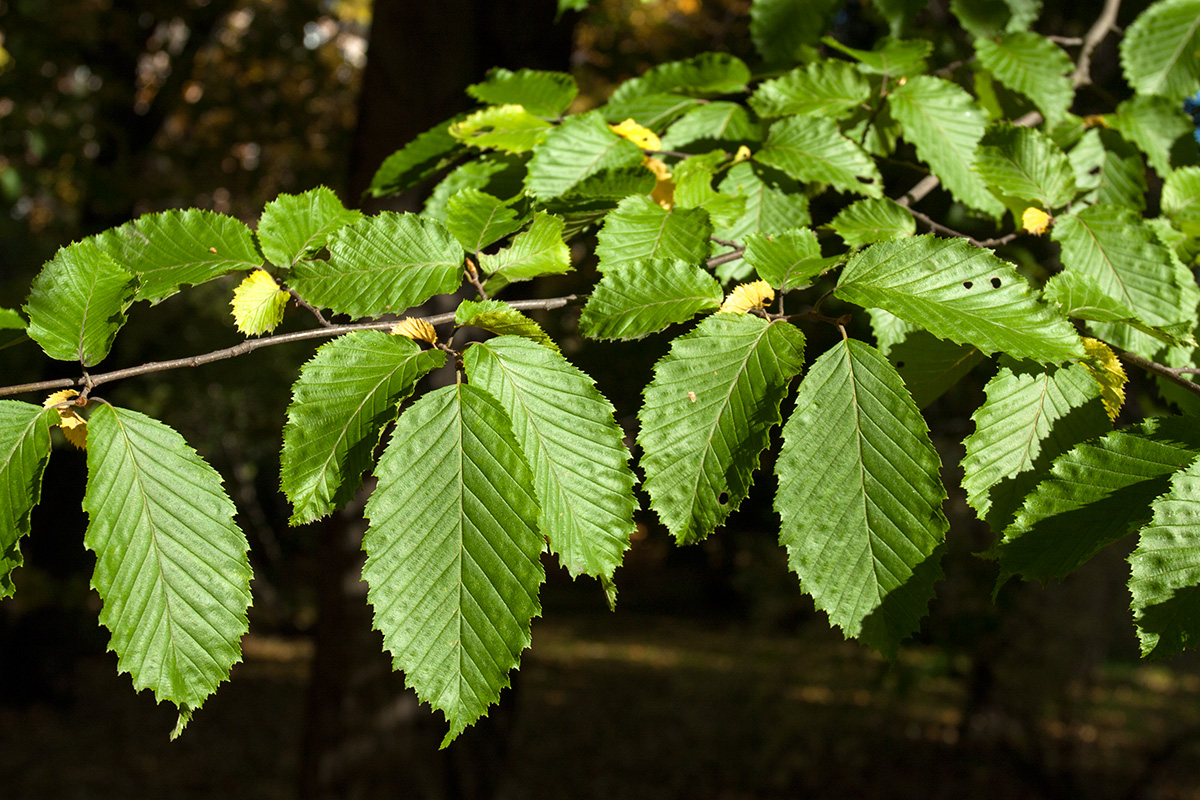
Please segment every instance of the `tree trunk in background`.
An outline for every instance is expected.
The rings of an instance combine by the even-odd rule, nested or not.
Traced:
[[[428,798],[487,798],[494,794],[505,750],[513,699],[509,690],[502,703],[443,752],[437,749],[446,727],[443,716],[420,704],[382,650],[382,636],[372,629],[365,584],[361,582],[362,498],[346,511],[325,523],[317,556],[322,572],[317,589],[318,616],[298,793],[303,800],[351,800],[389,796]],[[556,0],[376,0],[356,133],[350,157],[346,202],[356,206],[382,160],[421,132],[471,106],[465,87],[482,79],[491,66],[564,70],[570,65],[573,19],[555,20]],[[372,201],[369,209],[416,210],[422,199],[419,190],[387,201]]]

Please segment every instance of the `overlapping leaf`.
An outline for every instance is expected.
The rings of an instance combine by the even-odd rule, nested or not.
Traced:
[[[756,233],[748,234],[744,240],[745,249],[744,258],[755,270],[759,277],[774,287],[784,291],[805,286],[818,276],[840,261],[841,257],[822,258],[815,234],[807,228],[797,228],[772,236]]]
[[[865,73],[884,75],[896,77],[923,73],[926,67],[925,59],[933,49],[932,43],[922,39],[905,40],[888,38],[881,39],[872,50],[868,51],[850,47],[829,36],[822,38],[822,43],[854,58],[859,62],[859,70]]]
[[[842,191],[874,197],[882,196],[882,179],[874,162],[857,144],[842,136],[833,120],[815,117],[786,117],[773,124],[769,130],[767,139],[762,148],[753,155],[756,161],[779,169],[799,181],[826,183]]]
[[[15,589],[10,572],[23,563],[19,540],[30,533],[30,514],[40,499],[43,475],[51,450],[49,426],[57,421],[57,412],[37,405],[9,400],[0,400],[0,599],[12,596]]]
[[[1200,237],[1200,167],[1181,167],[1170,174],[1165,181],[1161,199],[1163,212],[1186,234],[1193,237]]]
[[[834,345],[815,362],[799,388],[795,410],[783,429],[784,442],[776,468],[780,483],[774,506],[781,517],[780,542],[787,547],[790,567],[799,575],[803,588],[843,631],[886,653],[894,653],[899,642],[916,630],[941,575],[940,560],[948,524],[941,507],[946,495],[939,476],[940,462],[925,424],[894,368],[874,348],[853,339]]]
[[[447,202],[446,226],[463,247],[469,252],[476,253],[491,244],[519,229],[522,225],[517,212],[506,203],[491,195],[474,188],[466,188],[454,194]]]
[[[742,60],[727,53],[709,52],[687,59],[656,65],[640,76],[624,82],[613,94],[612,101],[618,102],[641,95],[671,93],[695,97],[708,97],[744,91],[751,76],[750,70]]]
[[[1163,97],[1144,95],[1138,95],[1123,102],[1117,106],[1116,113],[1106,117],[1107,122],[1126,139],[1136,145],[1145,154],[1150,165],[1162,176],[1168,175],[1172,167],[1172,150],[1177,140],[1192,133],[1192,125],[1180,104]]]
[[[1038,203],[1043,210],[1049,211],[1067,204],[1075,195],[1074,172],[1065,154],[1044,134],[1031,128],[1008,125],[998,125],[988,130],[981,141],[977,154],[976,170],[990,184],[1006,195]]]
[[[707,212],[702,209],[677,208],[668,211],[645,196],[631,196],[621,201],[616,210],[609,213],[597,237],[596,254],[601,272],[607,272],[640,263],[648,259],[670,259],[696,265],[707,259],[711,246],[709,240],[712,230]]]
[[[978,364],[984,360],[983,354],[975,346],[956,343],[935,337],[926,331],[916,330],[910,332],[892,346],[886,355],[895,366],[918,408],[923,409],[956,384]]]
[[[561,196],[578,187],[584,179],[602,170],[639,165],[644,157],[641,149],[631,142],[613,132],[599,112],[589,112],[584,114],[571,116],[561,125],[549,132],[541,143],[534,148],[534,153],[528,164],[527,189],[534,196],[543,201]]]
[[[1048,302],[1057,303],[1069,317],[1094,322],[1110,323],[1115,322],[1123,323],[1168,345],[1182,344],[1191,333],[1189,323],[1173,325],[1168,328],[1156,328],[1144,322],[1125,304],[1103,291],[1098,281],[1087,273],[1070,270],[1054,275],[1047,283],[1043,290],[1043,295]]]
[[[346,209],[334,193],[326,187],[318,187],[299,195],[281,194],[265,206],[257,230],[258,239],[264,255],[274,264],[281,267],[290,267],[302,258],[325,246],[330,235],[338,229],[361,219],[363,214],[356,210]]]
[[[717,143],[754,143],[761,140],[762,134],[759,125],[741,104],[725,101],[713,101],[690,110],[673,123],[661,140],[662,148],[669,150],[678,149],[698,141],[711,141]]]
[[[553,124],[528,112],[521,105],[511,104],[490,107],[477,111],[450,125],[448,132],[457,139],[477,148],[494,149],[513,154],[525,153],[545,138]]]
[[[450,165],[455,157],[467,148],[449,132],[450,125],[462,119],[466,115],[459,115],[434,126],[416,137],[402,148],[387,157],[376,172],[367,191],[372,197],[383,197],[404,191],[435,172]]]
[[[463,300],[455,311],[455,325],[477,327],[499,335],[520,336],[538,343],[555,351],[559,350],[558,345],[542,329],[535,321],[504,302],[495,300],[479,301]]]
[[[730,168],[717,187],[721,193],[746,198],[744,211],[737,221],[729,226],[716,228],[717,235],[721,238],[742,242],[747,234],[757,232],[772,235],[782,233],[793,228],[810,225],[809,202],[796,182],[779,172],[748,162],[742,162]],[[747,276],[751,269],[741,258],[718,267],[718,275],[724,280],[735,279],[740,280]]]
[[[850,247],[857,248],[872,243],[907,238],[916,234],[915,220],[907,210],[888,198],[869,198],[854,202],[841,210],[829,225]]]
[[[1076,187],[1082,193],[1081,200],[1089,204],[1104,203],[1128,206],[1140,211],[1144,209],[1147,188],[1144,163],[1136,148],[1114,131],[1102,129],[1088,130],[1067,156],[1075,172]]]
[[[750,34],[756,49],[766,62],[773,63],[795,63],[802,60],[806,46],[815,45],[820,37],[828,28],[828,24],[838,5],[838,0],[757,0],[750,6]]]
[[[580,330],[591,339],[635,339],[662,330],[672,324],[686,321],[702,310],[714,310],[720,306],[723,295],[720,284],[705,270],[686,262],[664,259],[650,259],[606,273],[595,286],[580,318]]]
[[[566,73],[527,69],[512,71],[502,68],[494,68],[489,71],[485,80],[467,87],[467,93],[485,103],[493,105],[519,104],[532,114],[553,117],[564,112],[578,93],[578,88],[573,77]]]
[[[530,279],[544,275],[561,274],[571,270],[570,252],[563,240],[564,221],[558,217],[545,213],[536,215],[530,228],[515,236],[510,246],[494,254],[482,254],[479,259],[480,268],[491,275],[486,287],[490,293],[510,283]]]
[[[677,119],[694,109],[701,107],[703,101],[683,95],[668,93],[654,93],[650,94],[635,94],[620,100],[611,100],[599,110],[607,122],[617,124],[629,119],[653,131],[660,131]]]
[[[1173,101],[1179,101],[1195,92],[1200,75],[1200,0],[1163,0],[1151,5],[1128,27],[1120,44],[1121,62],[1126,79],[1139,95],[1162,95]]]
[[[975,41],[976,55],[981,65],[987,69],[1007,88],[1030,98],[1047,119],[1052,122],[1062,118],[1073,101],[1074,91],[1069,74],[1073,68],[1071,60],[1061,48],[1044,37],[1032,32],[1024,31],[1004,34],[995,39],[982,38]]]
[[[850,64],[843,61],[829,60],[812,62],[805,67],[799,67],[780,77],[761,83],[750,98],[750,105],[759,116],[767,118],[796,114],[813,114],[839,119],[867,100],[871,92],[870,82]]]

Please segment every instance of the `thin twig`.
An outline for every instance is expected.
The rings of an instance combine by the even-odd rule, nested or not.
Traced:
[[[905,206],[906,210],[915,218],[928,226],[932,232],[964,239],[977,247],[988,248],[1000,246],[1007,244],[1014,240],[1021,234],[1018,230],[1001,237],[981,240],[948,227],[934,220],[927,215],[909,207]]]
[[[481,300],[487,301],[489,298],[479,277],[478,272],[474,258],[468,255],[466,261],[466,274],[469,280],[476,289]]]
[[[644,152],[650,155],[658,155],[672,157],[680,159],[685,159],[693,157],[695,154],[688,153],[680,151],[666,150],[645,150]]]
[[[302,307],[311,312],[322,327],[332,327],[332,323],[327,320],[321,313],[319,309],[313,306],[309,303],[294,290],[289,288],[288,292],[296,302],[298,306]]]
[[[1090,68],[1091,57],[1095,49],[1106,37],[1112,31],[1117,30],[1116,21],[1122,0],[1107,0],[1098,18],[1085,35],[1083,39],[1081,51],[1076,62],[1076,67],[1071,77],[1073,85],[1077,87],[1091,84]]]
[[[742,247],[736,241],[719,238],[715,236],[710,236],[710,240],[720,245],[735,249]]]
[[[1048,35],[1045,38],[1054,43],[1064,46],[1077,46],[1084,43],[1083,37],[1072,37],[1056,35]]]
[[[1145,358],[1136,354],[1128,352],[1118,352],[1119,356],[1122,360],[1146,370],[1154,373],[1196,395],[1200,396],[1200,385],[1184,377],[1183,374],[1195,374],[1200,371],[1189,368],[1172,368]]]
[[[116,380],[186,367],[194,367],[243,355],[265,347],[294,342],[336,336],[362,330],[388,330],[396,324],[394,320],[331,326],[243,341],[234,346],[194,356],[146,364],[105,373],[86,375],[77,379],[66,378],[4,387],[0,387],[0,397],[86,385],[92,387]],[[577,299],[576,294],[556,298],[511,301],[509,305],[518,310],[551,310],[564,307]],[[421,318],[433,325],[443,324],[455,320],[455,312]]]
[[[723,264],[734,261],[742,257],[745,248],[738,248],[730,252],[709,258],[706,263],[708,268],[714,268]]]

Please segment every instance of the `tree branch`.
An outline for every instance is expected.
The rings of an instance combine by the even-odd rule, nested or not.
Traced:
[[[1077,87],[1091,84],[1090,66],[1092,54],[1096,48],[1110,32],[1116,30],[1116,20],[1122,0],[1106,0],[1100,15],[1084,37],[1082,43],[1082,48],[1076,63],[1076,68],[1071,77],[1073,86]]]
[[[1192,393],[1200,396],[1200,385],[1184,377],[1185,374],[1194,374],[1198,371],[1191,368],[1172,368],[1155,362],[1133,353],[1127,352],[1118,352],[1119,357],[1126,362],[1158,375]]]
[[[93,387],[116,380],[186,367],[194,367],[243,355],[266,347],[293,342],[341,335],[360,330],[388,330],[396,324],[394,320],[323,327],[256,339],[248,339],[234,346],[194,356],[166,361],[154,362],[104,373],[85,375],[77,379],[66,378],[4,387],[0,387],[0,397],[80,386]],[[514,300],[508,304],[518,310],[551,310],[564,307],[576,300],[576,295],[536,300]],[[423,318],[431,324],[436,325],[454,321],[454,311]]]

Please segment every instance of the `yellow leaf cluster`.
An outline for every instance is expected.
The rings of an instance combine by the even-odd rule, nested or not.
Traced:
[[[774,291],[768,282],[761,280],[738,285],[729,294],[720,308],[719,312],[734,313],[746,313],[750,310],[763,307],[775,297]]]
[[[615,133],[629,140],[644,150],[661,150],[661,140],[654,132],[639,124],[631,117],[618,124],[609,126]]]
[[[247,276],[235,290],[231,303],[233,316],[238,330],[247,335],[256,335],[271,331],[282,321],[289,295],[281,289],[272,276],[264,270],[258,269]]]
[[[437,343],[438,339],[435,328],[426,320],[411,318],[403,318],[391,328],[391,334],[405,336],[411,339],[427,342],[432,345]]]
[[[82,450],[86,448],[86,421],[78,415],[74,407],[67,406],[58,409],[60,419],[59,426],[68,442],[75,447]],[[54,393],[47,397],[43,404],[43,408],[50,408],[78,396],[78,392],[72,389],[66,389]]]
[[[1035,235],[1040,235],[1044,233],[1048,227],[1051,220],[1050,215],[1040,209],[1031,206],[1025,209],[1022,215],[1022,225],[1025,230]]]
[[[1101,400],[1110,419],[1114,421],[1125,401],[1125,392],[1124,387],[1127,381],[1127,376],[1119,359],[1111,348],[1105,343],[1095,339],[1084,337],[1082,341],[1088,357],[1083,363],[1085,367],[1101,389]]]

